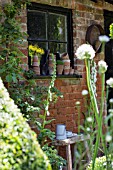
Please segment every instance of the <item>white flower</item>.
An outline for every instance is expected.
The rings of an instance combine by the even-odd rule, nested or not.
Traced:
[[[87,90],[83,90],[82,93],[82,95],[85,95],[83,96],[88,95],[88,91]]]
[[[111,78],[106,81],[107,85],[108,85],[113,88],[113,78]]]
[[[88,44],[83,44],[80,46],[79,47],[76,52],[75,54],[77,58],[82,60],[87,58],[92,59],[95,57],[95,52],[92,46]]]
[[[74,104],[79,105],[80,105],[80,102],[78,101]]]
[[[86,129],[89,133],[90,129],[88,126]]]
[[[108,36],[104,35],[100,35],[102,36],[99,36],[99,41],[104,42],[109,42],[109,40],[110,40]]]
[[[47,110],[47,116],[51,115],[50,114],[49,110],[48,112]]]
[[[112,140],[112,136],[110,135],[106,135],[106,138],[105,138],[107,142],[110,142]]]
[[[113,103],[113,99],[112,97],[109,101],[109,103]]]
[[[111,165],[113,169],[113,162],[111,162]]]
[[[106,166],[108,164],[105,162],[104,161],[103,166]]]
[[[105,61],[104,60],[101,60],[98,62],[99,70],[100,73],[105,73],[107,69],[108,66],[107,65]]]
[[[63,95],[60,95],[61,98],[63,98]]]
[[[93,121],[92,117],[88,117],[87,120],[88,122],[92,122]]]
[[[113,113],[113,109],[109,109],[108,111],[109,113]]]

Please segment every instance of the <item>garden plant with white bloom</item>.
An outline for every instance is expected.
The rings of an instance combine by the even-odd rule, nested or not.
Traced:
[[[88,90],[83,90],[82,93],[83,96],[88,95]]]
[[[93,59],[95,56],[95,52],[92,46],[88,44],[82,44],[77,50],[75,54],[77,58],[82,60],[85,59]]]
[[[105,61],[104,60],[101,60],[98,62],[99,70],[100,73],[105,73],[107,71],[107,67],[108,67]]]
[[[106,73],[108,67],[105,61],[101,59],[98,63],[98,68],[97,66],[95,60],[94,62],[95,52],[92,46],[88,44],[82,44],[77,50],[75,54],[78,59],[86,61],[85,62],[86,69],[86,73],[88,92],[84,89],[82,92],[83,97],[84,95],[85,103],[86,113],[84,113],[85,119],[86,120],[83,125],[83,126],[80,125],[81,130],[85,132],[87,134],[89,133],[91,137],[90,142],[91,145],[92,143],[93,148],[90,148],[92,152],[92,161],[88,167],[87,170],[111,170],[111,165],[113,161],[113,133],[113,103],[113,99],[111,99],[110,104],[109,115],[104,117],[105,121],[103,121],[104,108],[105,98],[105,71]],[[113,24],[111,24],[110,29],[110,38],[106,36],[107,35],[103,35],[99,36],[99,40],[102,44],[102,52],[104,52],[105,43],[109,42],[109,41],[113,36]],[[97,98],[96,87],[97,76],[97,72],[98,72],[100,77],[101,83],[101,98],[98,102]],[[111,88],[113,88],[113,78],[111,77],[110,79],[106,81],[106,84]],[[98,154],[99,150],[99,147],[101,147],[102,152],[105,156],[101,158],[97,159]],[[107,128],[105,133],[103,133],[103,122]],[[79,112],[79,118],[81,117],[80,108],[81,107],[77,107]],[[87,95],[89,92],[90,100],[88,103]],[[110,146],[106,147],[106,145],[108,142]],[[110,126],[108,126],[109,120],[110,122]],[[94,130],[96,126],[97,130]],[[100,163],[100,167],[99,164],[100,161],[103,161]],[[87,103],[87,108],[86,106]]]
[[[111,86],[109,87],[113,88],[113,78],[109,78],[106,82],[108,86]]]
[[[108,36],[104,35],[100,35],[102,36],[99,36],[99,41],[107,43],[105,42],[109,42],[109,40],[110,40]]]

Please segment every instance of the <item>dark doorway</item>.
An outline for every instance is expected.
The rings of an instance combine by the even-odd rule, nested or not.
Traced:
[[[106,75],[106,80],[110,78],[111,77],[113,77],[113,40],[111,40],[106,44],[105,51],[105,60],[108,66],[108,67],[105,77]],[[105,10],[104,13],[104,23],[105,29],[104,27],[105,31],[105,33],[108,37],[109,35],[109,27],[112,22],[113,24],[113,11],[109,11]],[[113,99],[113,88],[108,89],[110,90],[110,92],[108,96],[108,100],[107,109],[108,110],[110,109],[109,105],[109,101],[112,97]]]

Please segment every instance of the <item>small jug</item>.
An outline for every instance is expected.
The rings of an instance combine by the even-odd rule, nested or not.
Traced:
[[[58,140],[62,140],[67,139],[66,132],[66,126],[63,124],[57,124],[56,127],[56,139]]]

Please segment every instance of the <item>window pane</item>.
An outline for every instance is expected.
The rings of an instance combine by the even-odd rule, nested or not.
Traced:
[[[67,52],[67,44],[61,43],[56,43],[50,42],[49,44],[49,48],[52,53],[61,52],[59,53]]]
[[[28,24],[28,33],[30,38],[39,39],[46,39],[46,15],[45,13],[41,11],[42,12],[36,11],[38,12],[34,11],[30,11],[29,13],[28,11],[28,22],[27,20]]]
[[[48,39],[50,40],[54,40],[67,41],[67,35],[66,37],[67,33],[67,28],[66,23],[67,17],[63,15],[51,13],[49,13],[48,20]]]

